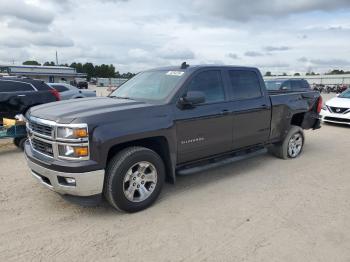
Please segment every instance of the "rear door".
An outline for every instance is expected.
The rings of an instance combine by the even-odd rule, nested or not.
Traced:
[[[17,114],[23,113],[23,110],[27,107],[28,103],[31,103],[31,98],[36,89],[31,84],[9,79],[10,80],[0,80],[0,120],[2,123],[2,118],[13,118]]]
[[[185,87],[182,94],[185,95],[189,91],[199,91],[204,92],[206,101],[202,104],[197,105],[193,108],[187,109],[175,108],[178,155],[178,162],[182,163],[191,161],[222,153],[229,151],[232,143],[232,121],[231,117],[228,113],[229,109],[229,103],[228,101],[221,70],[211,70],[205,69],[194,74]]]
[[[230,89],[230,100],[233,120],[233,140],[232,149],[234,150],[263,143],[269,139],[271,116],[271,104],[264,87],[264,84],[260,76],[259,72],[252,69],[232,69],[226,71],[226,74]]]

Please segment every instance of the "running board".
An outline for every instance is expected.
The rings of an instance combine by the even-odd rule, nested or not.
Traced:
[[[190,175],[196,173],[205,171],[211,169],[226,165],[242,160],[247,159],[267,153],[267,149],[263,148],[251,152],[245,153],[240,153],[233,156],[231,155],[218,159],[214,159],[200,162],[196,164],[189,165],[179,169],[176,174],[182,176]]]

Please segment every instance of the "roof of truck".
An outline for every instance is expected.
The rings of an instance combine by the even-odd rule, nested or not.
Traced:
[[[181,65],[177,66],[173,66],[161,67],[148,70],[144,70],[147,71],[163,70],[176,71],[186,71],[190,72],[195,71],[200,69],[211,68],[225,68],[244,69],[257,70],[257,68],[253,67],[242,66],[232,65],[226,65],[210,64],[207,64],[203,65],[187,65],[186,69],[185,67],[184,69]]]

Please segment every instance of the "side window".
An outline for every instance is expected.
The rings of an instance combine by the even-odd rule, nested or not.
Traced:
[[[291,86],[292,90],[298,90],[302,89],[302,84],[300,80],[293,80],[295,81],[291,81]]]
[[[286,81],[282,83],[280,89],[281,90],[291,90],[291,81]]]
[[[229,71],[230,82],[231,82],[233,93],[233,99],[248,99],[257,98],[262,96],[261,88],[259,79],[256,73],[252,71],[238,70],[231,70],[233,71]]]
[[[54,85],[53,88],[57,90],[57,91],[61,93],[62,92],[64,92],[70,90],[66,87],[62,85]]]
[[[47,91],[51,89],[46,83],[42,82],[37,82],[35,83],[35,87],[36,87],[38,91]]]
[[[0,81],[0,92],[21,92],[34,91],[33,87],[29,84],[21,82],[7,81]]]
[[[302,80],[302,87],[305,89],[311,89],[309,84],[306,80]]]
[[[211,71],[206,71],[198,73],[191,81],[188,87],[188,91],[200,91],[204,93],[205,97],[205,103],[208,103],[224,101],[225,99],[224,87],[221,75],[221,71],[217,70],[209,70]]]

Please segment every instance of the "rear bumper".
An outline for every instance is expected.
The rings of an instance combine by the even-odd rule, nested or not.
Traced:
[[[103,170],[98,170],[90,172],[76,173],[61,172],[52,170],[35,163],[26,156],[27,163],[30,169],[32,176],[36,179],[43,185],[47,188],[56,192],[64,195],[81,196],[91,196],[101,194],[103,190],[104,177],[105,171]],[[75,179],[75,184],[70,185],[65,182],[65,178],[71,178]]]

